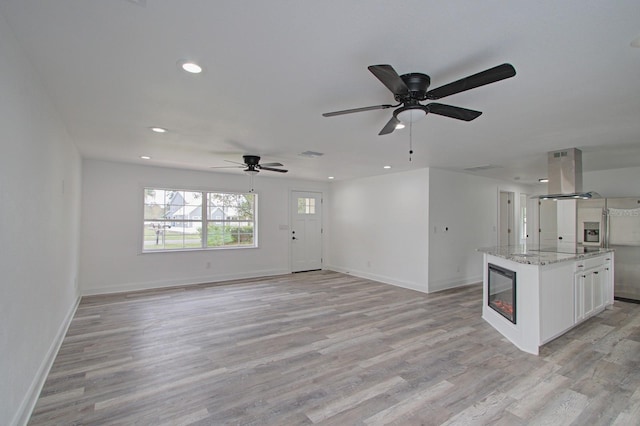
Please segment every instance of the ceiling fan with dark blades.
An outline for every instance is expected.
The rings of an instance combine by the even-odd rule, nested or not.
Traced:
[[[231,163],[238,164],[235,166],[231,166],[211,167],[214,168],[246,168],[244,171],[248,173],[258,173],[260,170],[271,171],[282,173],[286,173],[289,171],[284,169],[274,168],[275,167],[281,167],[284,165],[276,162],[268,163],[264,163],[260,164],[260,156],[252,155],[243,155],[244,163],[240,163],[232,161],[224,160]]]
[[[465,121],[470,121],[480,116],[482,112],[434,102],[423,104],[419,102],[427,100],[437,100],[455,94],[515,76],[516,70],[511,64],[505,63],[434,89],[429,91],[430,79],[428,75],[420,73],[413,73],[398,75],[391,65],[373,65],[368,67],[369,71],[375,76],[392,92],[397,105],[385,104],[337,111],[321,114],[325,117],[329,117],[359,112],[399,107],[393,111],[393,115],[379,133],[381,135],[392,133],[398,125],[404,122],[414,122],[430,113]]]

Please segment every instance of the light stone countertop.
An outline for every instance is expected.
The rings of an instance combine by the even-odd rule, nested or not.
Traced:
[[[538,265],[544,265],[568,261],[573,261],[597,256],[614,251],[613,249],[587,246],[568,245],[551,247],[528,247],[525,245],[517,245],[515,246],[500,246],[481,248],[477,249],[477,251],[523,264]]]

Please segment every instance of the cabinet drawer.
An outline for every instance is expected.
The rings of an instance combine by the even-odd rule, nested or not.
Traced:
[[[598,267],[604,264],[605,260],[605,255],[596,257],[579,260],[575,262],[575,271],[583,271],[589,269]]]

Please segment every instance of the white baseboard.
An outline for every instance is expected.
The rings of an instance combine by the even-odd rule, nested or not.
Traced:
[[[10,424],[14,426],[27,425],[50,370],[54,362],[67,331],[79,305],[81,297],[77,297],[75,302],[67,313],[57,332],[55,337],[40,366],[37,371],[31,384],[11,423]]]
[[[390,277],[342,267],[333,265],[327,265],[326,268],[334,271],[352,275],[359,277],[376,281],[425,293],[430,293],[473,284],[482,282],[483,276],[473,277],[469,277],[461,279],[450,279],[434,281],[430,281],[427,283],[418,283],[400,280]]]
[[[481,275],[476,277],[468,277],[453,279],[438,280],[429,282],[429,293],[440,291],[463,286],[479,283],[483,282],[483,276]]]
[[[332,265],[327,265],[326,268],[327,269],[359,277],[392,285],[399,287],[417,291],[427,293],[427,287],[426,283],[421,283],[399,280],[395,278],[382,275],[369,273],[364,271],[355,270]]]
[[[267,270],[251,271],[244,273],[218,274],[220,275],[198,277],[189,279],[177,279],[157,281],[138,282],[91,288],[81,288],[82,296],[99,295],[164,288],[202,284],[242,279],[254,278],[287,274],[291,272],[283,269],[272,269]]]

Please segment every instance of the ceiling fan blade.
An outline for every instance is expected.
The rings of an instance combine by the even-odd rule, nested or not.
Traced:
[[[386,105],[380,105],[365,107],[350,109],[332,112],[327,113],[323,113],[322,116],[326,117],[330,117],[340,115],[367,111],[374,110],[385,109],[393,107],[393,105],[384,104]]]
[[[273,167],[273,166],[277,167],[281,167],[284,165],[282,164],[277,162],[273,162],[271,163],[264,163],[260,164],[260,167]]]
[[[261,165],[257,167],[262,170],[264,170],[278,172],[283,173],[287,173],[288,171],[289,170],[281,169],[277,169],[269,167],[266,167]]]
[[[408,94],[409,90],[407,86],[391,65],[372,65],[368,67],[369,71],[375,75],[394,95],[404,95]]]
[[[400,122],[395,116],[392,116],[391,118],[378,134],[380,135],[384,135],[392,133],[396,128],[397,124],[401,123]]]
[[[246,164],[238,162],[229,160],[223,160],[226,162],[236,164],[242,166],[243,166]]]
[[[463,108],[454,106],[437,103],[431,103],[426,105],[429,112],[435,114],[457,119],[465,121],[469,121],[473,120],[482,114],[482,112]]]
[[[240,168],[247,167],[244,165],[240,165],[236,166],[213,166],[209,168],[216,169],[233,168]]]
[[[515,76],[516,74],[515,68],[510,64],[505,63],[478,73],[434,89],[427,92],[427,99],[438,99],[468,90]]]

